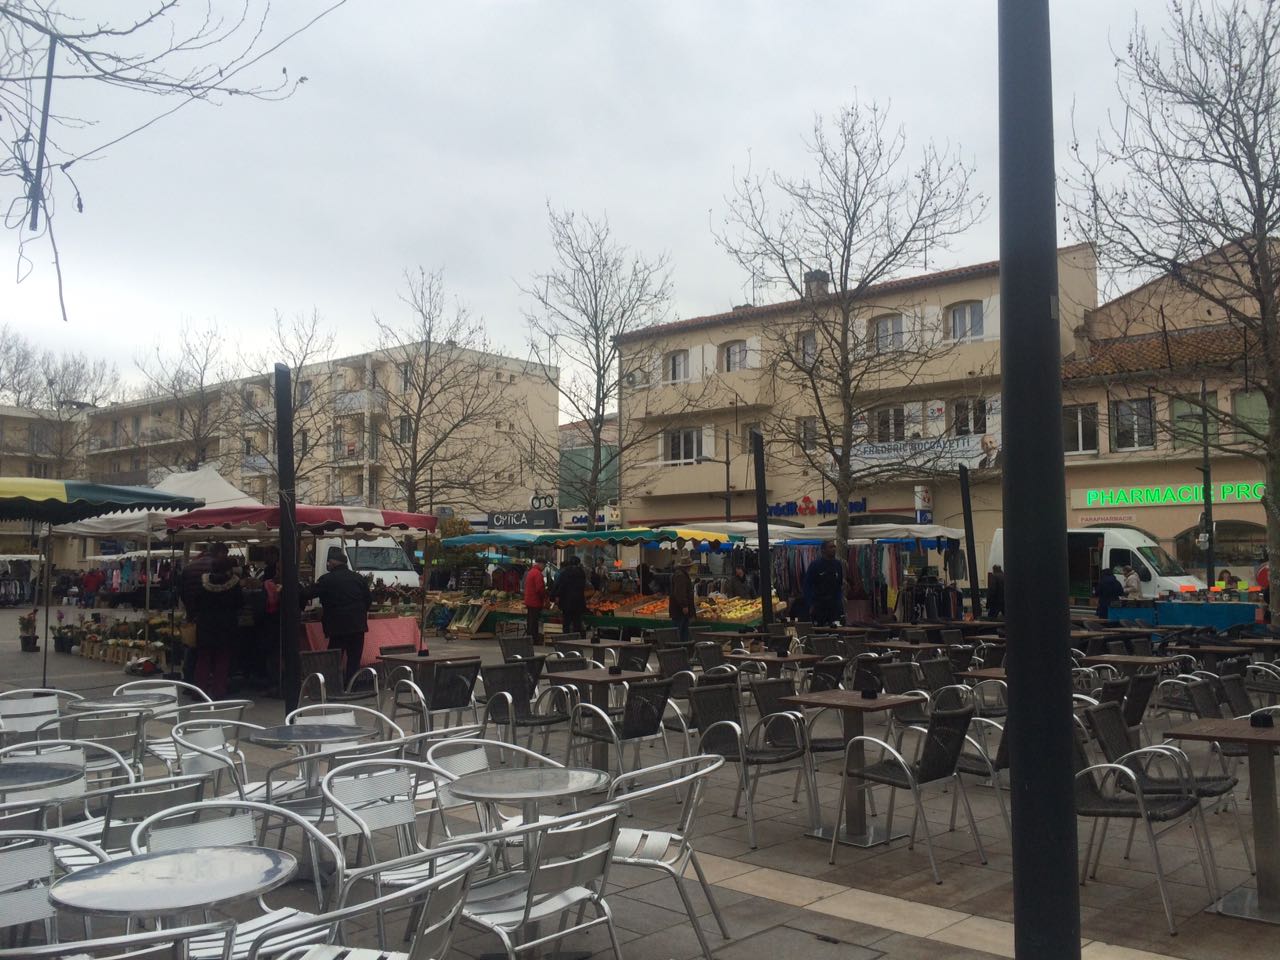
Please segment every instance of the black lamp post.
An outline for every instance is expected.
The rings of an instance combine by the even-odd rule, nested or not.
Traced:
[[[731,435],[729,430],[725,430],[725,455],[723,459],[701,456],[697,457],[695,463],[722,463],[725,468],[725,490],[722,496],[725,501],[725,523],[732,522],[732,500],[730,450]]]

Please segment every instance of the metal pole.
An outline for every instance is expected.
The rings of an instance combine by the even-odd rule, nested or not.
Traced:
[[[1213,511],[1213,495],[1210,458],[1208,400],[1206,381],[1202,379],[1201,392],[1202,464],[1200,469],[1203,481],[1203,496],[1205,533],[1207,538],[1206,545],[1206,586],[1212,588],[1215,582],[1215,554]]]
[[[756,511],[758,543],[758,559],[760,571],[760,587],[762,611],[762,624],[767,625],[773,621],[770,547],[768,534],[767,511],[766,470],[763,434],[753,429],[750,437],[753,460],[756,498]]]
[[[1003,523],[1006,557],[1009,714],[1015,950],[1018,960],[1079,960],[1080,950],[1076,816],[1073,791],[1074,725],[1072,713],[1069,650],[1069,610],[1063,437],[1061,427],[1060,334],[1058,305],[1049,0],[998,0],[1001,333],[1003,436]]]
[[[732,522],[731,494],[731,482],[730,451],[731,433],[727,428],[725,434],[725,522],[728,523]]]
[[[298,707],[301,669],[299,643],[302,629],[298,569],[298,537],[296,525],[296,482],[294,456],[294,423],[290,368],[283,364],[276,364],[274,368],[277,442],[277,465],[280,524],[280,659],[282,667],[282,689],[287,713]]]
[[[963,522],[966,541],[966,557],[969,570],[971,611],[974,619],[979,619],[981,615],[979,596],[979,573],[977,568],[975,535],[974,530],[969,479],[969,468],[962,464],[959,468],[959,480],[962,505]]]
[[[50,600],[52,588],[52,525],[48,525],[43,540],[43,573],[44,595],[45,633],[42,654],[42,675],[41,688],[48,688],[47,666],[51,633]]]

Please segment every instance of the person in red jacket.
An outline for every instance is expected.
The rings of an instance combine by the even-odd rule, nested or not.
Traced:
[[[536,644],[541,640],[541,614],[547,603],[547,592],[543,573],[544,561],[539,559],[534,562],[525,579],[523,597],[527,612],[527,632]]]

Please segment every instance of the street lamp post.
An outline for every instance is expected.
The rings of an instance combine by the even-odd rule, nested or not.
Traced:
[[[731,434],[729,430],[725,430],[725,455],[723,459],[701,456],[696,458],[696,463],[722,463],[725,468],[725,489],[723,495],[725,502],[725,523],[732,522],[732,501],[730,449]]]
[[[1210,456],[1207,382],[1202,380],[1200,395],[1200,414],[1184,414],[1177,417],[1181,421],[1198,421],[1201,429],[1202,463],[1198,469],[1202,473],[1203,487],[1203,517],[1205,541],[1205,567],[1206,585],[1211,588],[1215,581],[1214,535],[1213,516],[1213,499]]]

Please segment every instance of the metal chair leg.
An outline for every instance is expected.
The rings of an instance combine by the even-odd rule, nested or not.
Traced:
[[[721,913],[720,908],[713,894],[711,887],[695,852],[691,850],[689,861],[698,877],[701,886],[722,934],[725,939],[730,939],[731,935]]]

